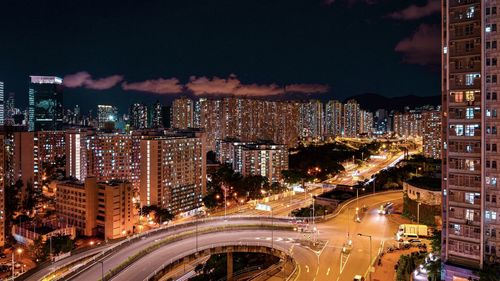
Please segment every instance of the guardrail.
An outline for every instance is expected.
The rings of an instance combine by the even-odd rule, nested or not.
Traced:
[[[261,216],[239,215],[234,216],[222,217],[215,217],[201,218],[191,221],[178,223],[174,223],[131,236],[127,238],[108,245],[102,252],[94,253],[84,256],[83,256],[77,260],[73,260],[65,263],[59,266],[47,274],[42,277],[47,278],[54,272],[59,271],[86,258],[91,255],[97,255],[90,261],[95,263],[95,261],[123,248],[124,246],[134,242],[143,237],[147,237],[166,232],[173,232],[177,230],[193,226],[207,224],[214,221],[231,220],[252,220],[282,222],[289,222],[294,218],[279,216],[276,217],[272,216]],[[52,265],[51,263],[47,263],[44,267],[40,268],[26,276],[21,280],[25,280],[38,271]],[[70,278],[72,277],[67,275],[63,278]],[[90,250],[95,248],[85,249]],[[82,252],[80,249],[78,253]],[[53,280],[59,280],[58,278]]]
[[[171,258],[168,262],[164,263],[158,268],[142,280],[145,281],[156,280],[155,277],[163,271],[169,266],[174,263],[188,256],[193,255],[206,250],[217,248],[223,248],[239,246],[240,247],[264,247],[270,249],[278,250],[279,251],[290,258],[296,264],[295,260],[291,256],[287,254],[288,250],[284,248],[277,245],[274,245],[270,242],[244,242],[246,243],[240,242],[236,243],[232,242],[228,242],[224,243],[219,243],[213,244],[189,251]]]

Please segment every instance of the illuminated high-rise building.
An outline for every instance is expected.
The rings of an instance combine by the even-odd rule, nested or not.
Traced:
[[[317,139],[323,137],[323,104],[318,100],[311,100],[304,103],[300,103],[300,119],[299,123],[300,133],[301,138],[306,139]]]
[[[344,106],[344,112],[343,117],[344,129],[343,136],[346,137],[353,138],[357,137],[360,130],[360,106],[356,100],[349,100]]]
[[[360,129],[359,134],[362,134],[366,136],[370,136],[372,132],[373,128],[373,113],[365,110],[360,110]]]
[[[29,103],[28,112],[29,116],[28,120],[29,130],[32,131],[51,130],[52,131],[61,129],[63,122],[63,87],[61,78],[52,76],[30,76],[29,93]]]
[[[422,112],[422,136],[423,152],[424,156],[429,158],[440,159],[442,151],[441,149],[442,145],[441,137],[442,133],[441,128],[441,112],[438,108],[438,110],[427,110]]]
[[[5,124],[5,112],[4,95],[4,84],[1,80],[0,83],[0,126]]]
[[[181,129],[194,128],[194,100],[184,97],[181,98],[175,99],[172,103],[172,119],[171,124],[172,128]]]
[[[109,105],[98,105],[98,117],[97,115],[98,127],[99,129],[103,129],[105,128],[107,123],[113,123],[117,121],[118,119],[117,113],[117,109],[115,106]]]
[[[5,208],[5,202],[6,198],[5,198],[6,176],[5,170],[6,160],[6,148],[4,140],[4,135],[0,133],[0,247],[3,247],[5,244],[5,235],[6,231],[5,226],[6,219]]]
[[[175,134],[155,137],[143,138],[140,142],[140,198],[142,206],[156,205],[168,209],[175,214],[188,212],[201,207],[201,201],[206,189],[206,163],[203,133],[192,133],[191,135],[187,134]]]
[[[497,201],[500,196],[499,182],[500,174],[500,160],[497,147],[500,143],[497,132],[500,127],[500,121],[496,113],[498,106],[497,94],[500,90],[498,78],[500,74],[497,62],[499,53],[497,45],[500,41],[500,34],[497,29],[499,18],[497,1],[463,0],[444,0],[443,4],[442,39],[442,82],[443,174],[443,233],[442,256],[444,264],[444,280],[479,280],[476,272],[500,261],[500,206]]]
[[[162,108],[163,108],[162,104],[158,101],[151,107],[150,113],[151,112],[150,117],[151,115],[150,122],[150,128],[160,128],[164,127],[163,120]]]
[[[325,132],[326,136],[331,137],[341,136],[342,132],[342,110],[343,106],[341,102],[335,100],[331,100],[326,103],[325,108]]]
[[[148,128],[148,110],[147,106],[141,103],[135,103],[130,106],[129,113],[129,124],[132,129],[143,129]]]
[[[278,182],[282,179],[281,172],[284,170],[288,170],[288,149],[286,145],[282,145],[270,143],[258,142],[243,142],[236,140],[226,139],[228,140],[218,141],[216,154],[219,161],[223,163],[231,164],[233,170],[236,172],[246,176],[251,175],[259,175],[267,178],[269,183]]]

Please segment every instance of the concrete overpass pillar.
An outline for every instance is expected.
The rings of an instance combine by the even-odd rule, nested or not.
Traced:
[[[227,280],[229,281],[233,281],[233,253],[231,252],[227,252]]]

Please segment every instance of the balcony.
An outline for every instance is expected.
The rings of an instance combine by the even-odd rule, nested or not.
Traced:
[[[471,85],[466,85],[464,81],[452,80],[449,81],[449,84],[450,90],[465,90],[476,89],[480,90],[481,88],[481,80],[480,78],[476,78]]]
[[[482,1],[478,0],[451,0],[453,1],[449,1],[449,4],[450,8],[463,6],[475,4],[478,4]]]

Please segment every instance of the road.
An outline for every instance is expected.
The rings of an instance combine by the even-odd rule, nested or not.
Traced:
[[[344,173],[324,182],[333,185],[341,184],[348,185],[354,185],[359,181],[365,179],[370,179],[372,175],[387,167],[396,163],[402,158],[403,152],[384,158],[371,159],[362,166],[361,167],[351,164],[347,164]],[[288,193],[268,197],[258,201],[259,203],[263,203],[271,207],[275,216],[287,216],[293,210],[308,206],[312,204],[312,200],[310,195],[318,195],[327,190],[327,189],[317,188],[306,193],[296,193],[292,196]],[[235,207],[227,208],[226,212],[228,216],[234,214],[255,215],[270,215],[270,213],[268,212],[255,209],[255,202],[249,202],[249,203]],[[209,215],[211,216],[224,216],[225,214],[224,210],[220,210]],[[356,172],[356,177],[352,175]]]
[[[318,225],[319,231],[319,236],[329,241],[324,254],[328,256],[339,253],[343,242],[341,237],[346,237],[346,229],[343,235],[341,229],[346,228],[347,216],[347,208],[336,218],[322,225]],[[386,159],[374,159],[368,162],[364,167],[358,168],[353,165],[346,167],[346,172],[342,175],[328,182],[334,184],[352,184],[359,180],[352,176],[352,173],[357,170],[362,177],[369,178],[373,174],[395,162],[403,154],[398,154]],[[306,193],[299,193],[289,197],[281,197],[276,200],[271,200],[265,203],[272,207],[274,216],[287,215],[293,210],[311,204],[309,193],[316,195],[324,191],[320,188]],[[352,225],[353,229],[350,233],[365,232],[374,232],[373,247],[376,254],[376,245],[382,240],[388,239],[395,231],[397,226],[387,224],[385,228],[381,228],[379,224],[384,222],[376,213],[371,213],[367,215],[362,224]],[[136,242],[108,258],[104,260],[104,266],[103,268],[105,272],[115,267],[122,262],[127,257],[166,236],[172,234],[170,233],[155,234]],[[253,205],[248,204],[239,208],[234,208],[228,209],[228,214],[236,214],[270,216],[269,212],[255,210]],[[324,275],[329,277],[333,276],[342,277],[342,274],[351,275],[347,268],[341,275],[338,266],[325,264],[321,263],[317,273],[320,277],[323,269],[325,270]],[[360,199],[359,205],[374,205],[374,211],[380,201],[395,199],[391,196],[381,195],[377,195],[372,198]],[[93,280],[84,277],[101,275],[101,266],[100,264],[93,267],[74,280]],[[348,264],[353,260],[359,260],[363,265],[361,252],[355,252],[356,246],[348,260]],[[50,269],[44,269],[26,280],[39,280],[41,277],[50,272]],[[356,237],[351,239],[360,245],[366,245],[364,249],[368,249],[368,238]],[[228,219],[229,224],[248,223],[248,220],[240,220],[233,218]],[[312,263],[303,268],[310,271],[316,266]],[[212,226],[227,223],[222,221],[208,223]],[[225,212],[219,212],[211,216],[223,216]],[[368,262],[368,254],[365,252],[366,264],[366,269]],[[186,228],[181,231],[184,231],[195,228],[193,226],[190,228]],[[54,264],[53,268],[56,268],[58,264]],[[337,274],[333,269],[337,267]],[[380,234],[379,230],[385,231]],[[246,237],[240,236],[241,240]],[[339,263],[338,258],[334,259]],[[61,262],[67,262],[67,259]]]
[[[370,206],[368,212],[363,218],[361,223],[353,222],[353,216],[348,220],[348,208],[354,208],[356,203],[352,202],[335,218],[325,223],[317,225],[319,231],[318,238],[329,242],[323,250],[317,253],[304,246],[300,245],[299,240],[305,239],[302,233],[290,231],[275,231],[273,235],[270,230],[260,230],[226,231],[199,235],[197,244],[200,248],[219,243],[233,242],[234,243],[257,242],[270,245],[272,236],[276,246],[292,251],[292,255],[299,264],[300,275],[297,280],[351,280],[355,274],[363,274],[368,270],[369,257],[368,253],[369,245],[368,238],[353,236],[359,232],[373,236],[372,251],[376,254],[381,241],[392,241],[396,230],[397,226],[385,217],[377,214],[376,209],[381,203],[389,200],[394,202],[402,199],[402,194],[400,192],[389,194],[381,194],[359,199],[359,204]],[[196,237],[190,237],[179,241],[175,242],[150,254],[133,264],[114,278],[112,280],[142,280],[164,263],[194,248],[196,244]],[[155,236],[130,246],[106,259],[103,264],[104,273],[115,267],[126,259],[130,255],[138,251],[154,241]],[[344,270],[340,273],[340,252],[343,244],[347,238],[347,229],[348,221],[353,242],[353,248]],[[73,280],[98,280],[101,275],[101,264],[97,264]]]

